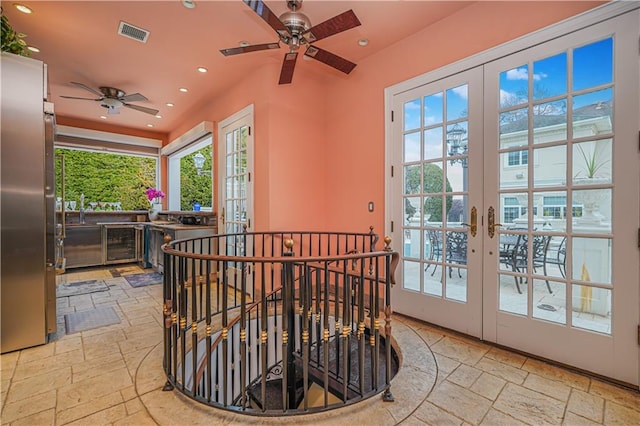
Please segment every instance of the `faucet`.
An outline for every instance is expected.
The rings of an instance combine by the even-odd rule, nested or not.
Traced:
[[[81,224],[85,224],[85,218],[84,199],[84,194],[82,193],[80,197],[80,201],[79,218]]]

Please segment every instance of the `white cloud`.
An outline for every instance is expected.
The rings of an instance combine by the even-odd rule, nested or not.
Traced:
[[[522,68],[517,68],[506,71],[506,76],[507,80],[528,80],[528,71],[526,67],[520,67]],[[533,78],[535,81],[539,81],[544,78],[548,77],[548,75],[544,73],[534,73]]]
[[[522,67],[524,68],[517,68],[509,70],[506,73],[506,78],[509,80],[527,80],[528,78],[528,72],[527,68]]]
[[[461,97],[461,98],[466,100],[468,97],[468,87],[465,83],[465,85],[459,86],[455,88],[451,89],[451,91]]]
[[[533,78],[536,81],[538,81],[542,79],[547,77],[548,75],[544,73],[534,73]]]
[[[513,93],[504,90],[500,90],[500,105],[511,105],[517,103],[518,97]]]
[[[418,100],[413,100],[415,101],[408,102],[404,104],[405,111],[410,110],[420,110],[420,101]]]

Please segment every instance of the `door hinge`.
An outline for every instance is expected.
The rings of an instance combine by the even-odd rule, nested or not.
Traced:
[[[248,172],[248,182],[251,182],[251,172]]]
[[[394,231],[394,221],[391,221],[391,233],[395,232]]]
[[[391,176],[393,179],[394,175],[394,166],[391,166]]]
[[[392,109],[391,114],[391,121],[394,122],[394,112]]]
[[[638,230],[638,238],[637,240],[638,248],[640,248],[640,227]]]
[[[250,228],[251,228],[251,219],[249,218],[247,222],[247,227]]]
[[[640,325],[638,325],[637,334],[637,344],[640,345]]]
[[[251,136],[251,126],[248,126],[248,136]]]

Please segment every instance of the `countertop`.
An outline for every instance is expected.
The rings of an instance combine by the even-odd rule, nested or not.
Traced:
[[[160,221],[155,222],[145,222],[145,224],[156,228],[165,229],[177,230],[198,229],[213,229],[216,227],[213,225],[191,225],[183,224],[172,222]]]
[[[67,224],[67,226],[74,227],[98,227],[103,225],[116,226],[143,225],[163,229],[179,230],[200,229],[214,229],[216,225],[189,225],[166,221],[146,222],[141,222],[123,221],[121,222],[98,222],[94,224]]]

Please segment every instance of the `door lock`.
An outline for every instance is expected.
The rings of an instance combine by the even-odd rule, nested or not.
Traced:
[[[494,209],[491,205],[488,210],[488,234],[490,238],[493,238],[495,234],[495,228],[503,225],[499,223],[495,223],[495,213]]]
[[[462,223],[462,225],[467,226],[470,228],[470,232],[472,237],[475,237],[477,234],[477,209],[474,205],[471,210],[470,221],[472,223]]]

